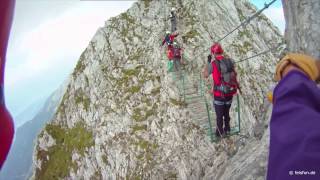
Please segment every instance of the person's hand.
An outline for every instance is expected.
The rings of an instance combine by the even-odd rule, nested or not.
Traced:
[[[208,60],[206,61],[209,63],[211,63],[212,59],[212,57],[210,53],[207,57]]]
[[[273,92],[272,91],[268,91],[266,95],[267,99],[270,103],[273,103]]]
[[[282,79],[288,73],[293,70],[297,70],[302,72],[309,76],[310,79],[316,81],[314,80],[319,80],[320,64],[320,62],[309,56],[302,54],[290,53],[287,55],[277,64],[276,71],[275,79],[278,81]]]

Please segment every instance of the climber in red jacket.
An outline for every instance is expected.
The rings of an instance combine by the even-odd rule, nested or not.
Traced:
[[[0,33],[0,170],[6,159],[8,153],[12,142],[14,131],[14,126],[10,115],[6,108],[4,100],[4,76],[5,62],[6,52],[9,36],[9,34],[12,22],[15,2],[14,0],[2,0],[0,4],[0,28],[1,26]]]
[[[217,123],[216,134],[217,137],[221,137],[222,135],[230,133],[230,118],[229,113],[232,102],[232,97],[236,94],[239,87],[238,82],[236,78],[237,75],[234,68],[234,62],[229,58],[223,57],[223,49],[219,43],[214,43],[211,48],[211,54],[208,58],[208,66],[205,74],[204,75],[206,79],[211,73],[214,82],[213,91],[213,95],[214,99],[213,102],[216,114]],[[213,61],[211,61],[211,57],[214,57]]]
[[[169,47],[170,46],[173,44],[174,40],[179,34],[180,33],[170,33],[170,31],[168,31],[167,30],[166,35],[163,41],[162,42],[161,46],[162,46],[166,43]]]
[[[178,44],[177,42],[173,42],[173,44],[168,46],[167,53],[168,60],[172,63],[175,70],[175,71],[179,71],[182,63],[183,64],[185,63],[183,62],[182,61],[182,49]]]

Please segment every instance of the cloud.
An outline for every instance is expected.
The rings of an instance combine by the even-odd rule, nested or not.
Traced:
[[[9,47],[7,59],[11,61],[17,60],[7,67],[6,84],[10,87],[22,81],[28,81],[44,74],[54,76],[53,72],[48,70],[57,69],[65,66],[70,67],[74,66],[78,59],[81,53],[86,47],[98,28],[103,26],[105,21],[110,17],[118,14],[128,8],[131,4],[127,3],[122,6],[115,4],[109,4],[112,2],[98,3],[92,3],[77,3],[74,7],[58,17],[48,19],[37,27],[33,27],[30,31],[24,32],[23,37],[19,39],[19,43],[14,43],[14,47]],[[74,57],[70,59],[66,59],[66,57]],[[112,8],[113,5],[116,8]],[[58,71],[54,73],[59,73]]]
[[[104,22],[112,16],[116,16],[130,7],[135,2],[115,1],[75,1],[67,5],[59,1],[45,1],[41,3],[35,1],[33,4],[31,1],[27,3],[17,3],[16,10],[7,53],[7,58],[5,76],[5,82],[6,86],[5,91],[6,101],[9,109],[14,116],[28,105],[40,96],[46,96],[55,90],[65,79],[72,71],[80,55],[87,46],[98,28],[104,26]]]

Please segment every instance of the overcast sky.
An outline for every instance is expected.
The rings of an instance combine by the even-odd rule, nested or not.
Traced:
[[[10,37],[7,57],[5,77],[5,85],[6,103],[11,113],[14,117],[25,108],[39,99],[47,97],[50,94],[61,84],[72,71],[80,55],[86,47],[98,28],[103,26],[106,20],[127,10],[132,5],[134,1],[104,1],[52,0],[17,0],[16,5],[13,25]]]
[[[135,1],[96,1],[90,0],[86,1],[72,0],[17,0],[13,25],[10,37],[7,58],[5,78],[6,87],[5,85],[6,103],[11,113],[14,117],[28,106],[39,99],[48,97],[67,77],[72,71],[80,55],[86,47],[98,28],[103,26],[106,20],[127,10]],[[270,7],[265,13],[280,29],[283,33],[284,23],[282,8],[279,0],[275,5]],[[263,7],[264,1],[258,0],[250,0],[259,8]]]

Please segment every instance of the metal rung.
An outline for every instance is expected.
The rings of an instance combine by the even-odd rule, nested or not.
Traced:
[[[190,97],[186,97],[186,100],[190,100],[199,99],[196,101],[202,100],[199,98],[203,98],[200,96],[194,96]]]
[[[192,108],[201,108],[206,109],[206,108],[205,104],[199,102],[195,102],[195,104],[194,102],[192,106],[189,107]]]
[[[208,121],[207,117],[201,116],[194,116],[191,118],[195,121],[199,121],[198,122],[204,121],[207,122]]]
[[[189,109],[193,111],[193,114],[205,114],[207,117],[207,111],[204,109],[199,108],[197,109]]]

